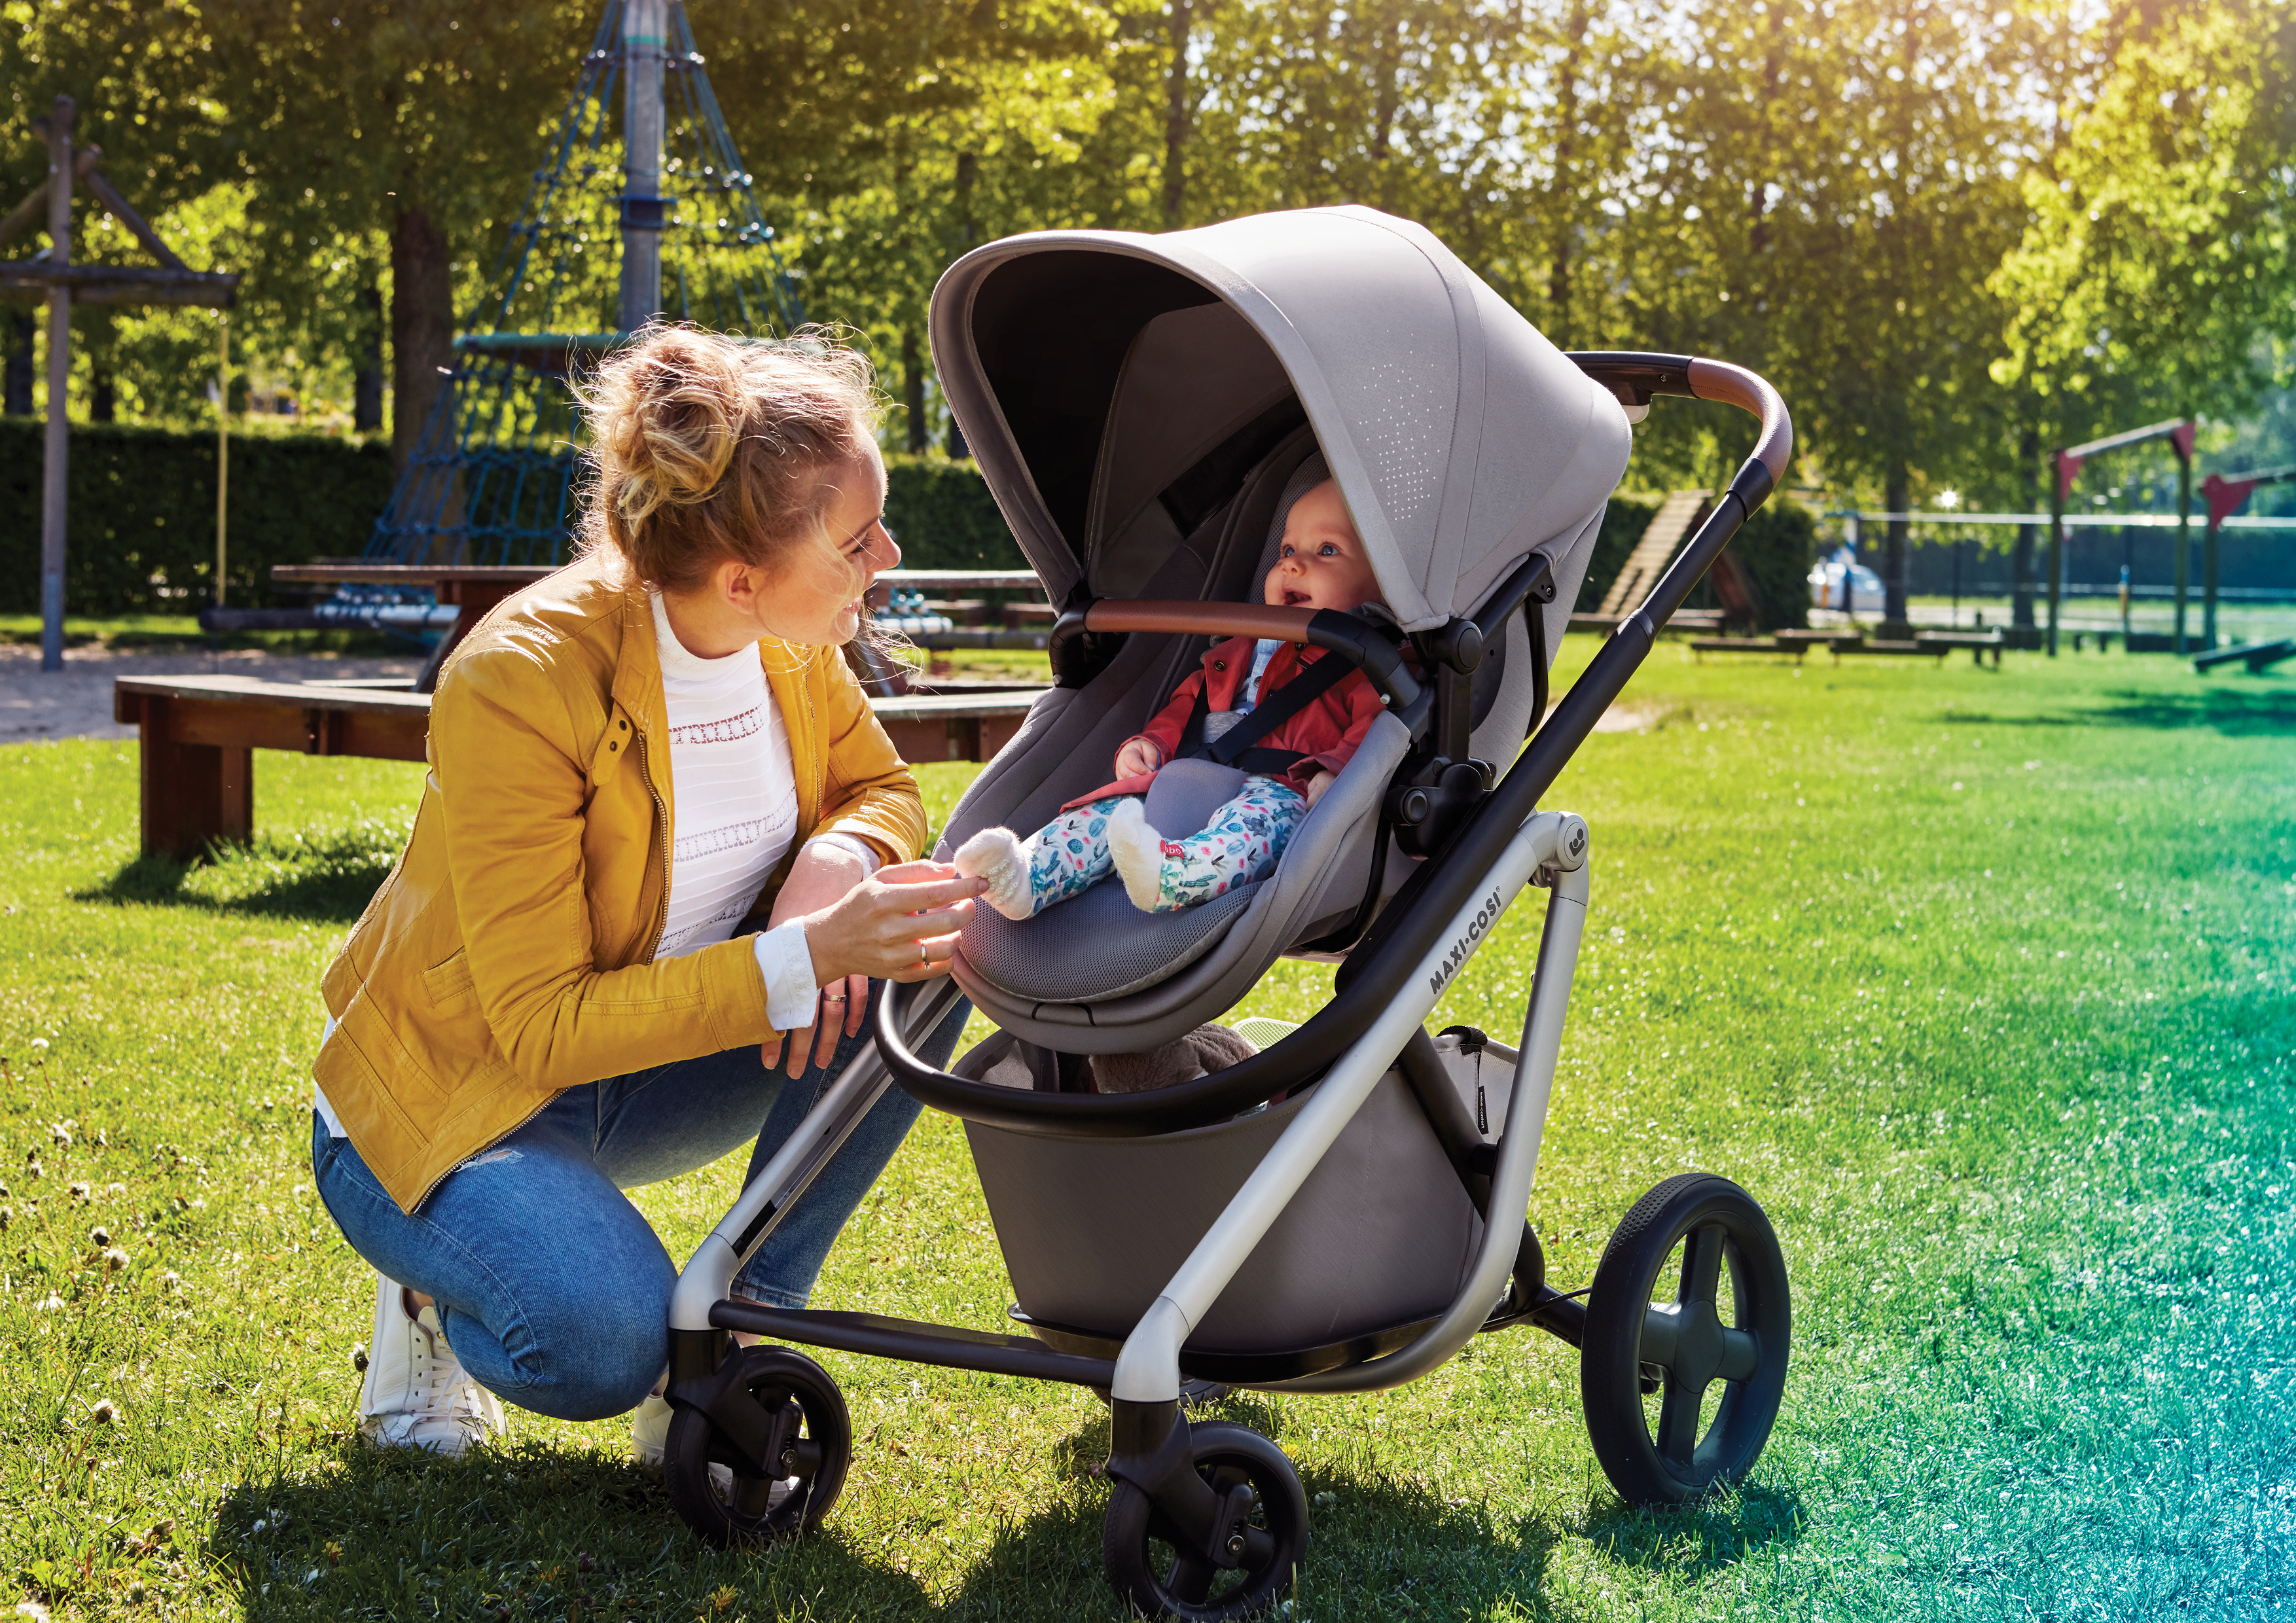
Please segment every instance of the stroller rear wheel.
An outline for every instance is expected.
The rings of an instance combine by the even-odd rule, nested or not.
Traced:
[[[1248,1496],[1229,1545],[1234,1568],[1215,1565],[1189,1552],[1146,1492],[1127,1480],[1116,1481],[1104,1523],[1103,1555],[1110,1583],[1142,1616],[1152,1619],[1226,1619],[1244,1618],[1268,1607],[1288,1587],[1307,1551],[1308,1521],[1305,1491],[1291,1462],[1273,1441],[1241,1425],[1214,1422],[1191,1425],[1189,1440],[1197,1473],[1223,1499],[1245,1489]]]
[[[1582,1400],[1594,1452],[1615,1488],[1628,1503],[1654,1505],[1679,1503],[1745,1477],[1763,1450],[1781,1402],[1790,1343],[1790,1301],[1785,1266],[1774,1231],[1757,1202],[1737,1184],[1718,1176],[1692,1173],[1666,1179],[1637,1201],[1609,1242],[1589,1292],[1581,1360]]]
[[[775,1541],[816,1527],[827,1516],[842,1488],[851,1453],[850,1421],[840,1392],[829,1374],[812,1360],[786,1348],[758,1346],[738,1350],[732,1400],[753,1402],[765,1422],[756,1432],[774,1457],[755,1461],[701,1411],[681,1405],[670,1423],[664,1449],[665,1480],[674,1510],[699,1537],[716,1545]]]

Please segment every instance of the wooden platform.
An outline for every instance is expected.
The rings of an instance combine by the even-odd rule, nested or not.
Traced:
[[[191,860],[214,841],[247,840],[252,830],[254,750],[419,762],[424,760],[430,695],[366,682],[276,684],[249,676],[119,678],[114,684],[114,719],[140,729],[142,850]],[[989,759],[1015,734],[1041,690],[914,694],[871,701],[901,757],[913,763]]]

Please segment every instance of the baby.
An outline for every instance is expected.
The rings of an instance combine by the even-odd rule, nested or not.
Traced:
[[[1115,870],[1134,905],[1145,911],[1167,913],[1200,904],[1271,873],[1293,832],[1355,753],[1382,706],[1363,673],[1352,669],[1258,740],[1234,763],[1252,774],[1199,832],[1168,840],[1146,824],[1141,796],[1165,763],[1215,742],[1282,690],[1341,656],[1306,644],[1236,637],[1215,645],[1143,733],[1120,745],[1113,760],[1117,781],[1067,804],[1053,822],[1025,842],[1004,827],[981,830],[964,843],[953,859],[959,872],[989,881],[983,900],[1015,922],[1081,893]],[[1379,586],[1335,482],[1326,480],[1297,499],[1287,516],[1275,563],[1265,579],[1264,601],[1271,605],[1348,611],[1378,599]]]

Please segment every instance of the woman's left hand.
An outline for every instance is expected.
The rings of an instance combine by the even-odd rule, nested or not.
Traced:
[[[841,1037],[858,1034],[865,1019],[869,980],[864,975],[838,978],[820,988],[815,1023],[760,1045],[761,1058],[768,1070],[781,1064],[792,1080],[802,1073],[809,1059],[826,1067]],[[843,898],[867,877],[866,866],[857,855],[833,842],[809,845],[801,851],[776,898],[768,922],[769,929],[807,916]]]

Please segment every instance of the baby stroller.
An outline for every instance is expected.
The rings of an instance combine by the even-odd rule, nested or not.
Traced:
[[[734,1348],[727,1334],[1101,1388],[1113,1406],[1104,1552],[1111,1583],[1148,1617],[1233,1618],[1269,1604],[1305,1556],[1309,1518],[1299,1477],[1276,1445],[1242,1425],[1189,1417],[1188,1382],[1314,1394],[1384,1389],[1435,1370],[1475,1335],[1533,1325],[1576,1347],[1595,1455],[1628,1501],[1667,1504],[1743,1477],[1766,1445],[1785,1379],[1791,1315],[1781,1249],[1755,1201],[1719,1176],[1669,1176],[1629,1209],[1585,1291],[1554,1290],[1526,1215],[1590,887],[1586,824],[1538,803],[1698,578],[1785,469],[1792,428],[1777,392],[1742,368],[1673,355],[1561,353],[1422,227],[1358,207],[1271,214],[1166,235],[1054,231],[973,250],[946,273],[931,303],[932,349],[952,408],[1010,525],[1062,612],[1050,642],[1056,683],[955,808],[939,854],[990,824],[1027,830],[1104,779],[1112,752],[1168,695],[1215,635],[1313,643],[1365,671],[1386,710],[1265,880],[1180,913],[1143,914],[1111,881],[1017,924],[983,908],[963,938],[949,980],[887,989],[873,1012],[874,1038],[684,1270],[672,1303],[668,1485],[681,1515],[715,1541],[774,1537],[819,1521],[837,1497],[850,1453],[848,1413],[827,1373],[787,1345]],[[963,1119],[1013,1284],[1017,1334],[726,1299],[735,1271],[886,1086]],[[1639,420],[1658,394],[1727,402],[1759,417],[1759,444],[1704,526],[1550,715],[1546,673]],[[1243,1021],[1259,1052],[1225,1069],[1146,1093],[1086,1091],[1090,1057],[1151,1051],[1228,1012],[1283,955],[1338,961],[1337,996],[1303,1026]],[[1390,614],[1274,608],[1255,602],[1289,503],[1329,468],[1358,525]],[[1549,893],[1520,1046],[1425,1018],[1496,921],[1529,886]],[[1197,758],[1167,766],[1147,798],[1152,825],[1196,828],[1242,774]],[[911,1052],[961,990],[1000,1029],[946,1072]]]

